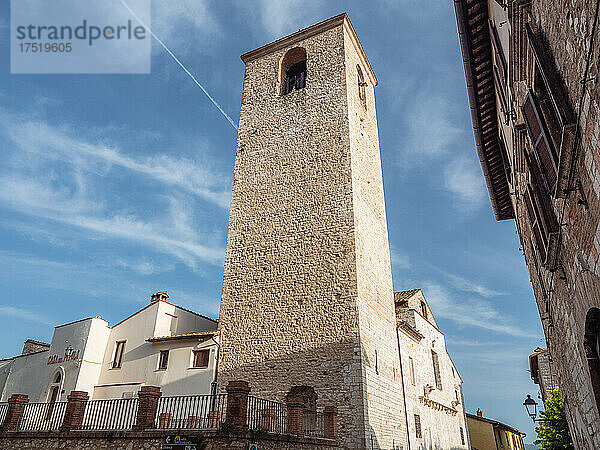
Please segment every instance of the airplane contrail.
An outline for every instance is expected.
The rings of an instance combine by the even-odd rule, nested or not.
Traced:
[[[195,77],[163,42],[135,13],[124,0],[120,0],[123,5],[133,16],[149,33],[163,48],[185,72],[204,93],[214,105],[236,130],[237,132],[238,128],[232,119],[222,108],[218,103]]]

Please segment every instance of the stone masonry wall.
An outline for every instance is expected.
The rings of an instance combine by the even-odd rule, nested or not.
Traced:
[[[363,63],[349,33],[345,33],[346,78],[350,140],[357,276],[359,327],[362,356],[363,398],[365,405],[365,433],[368,448],[404,448],[407,444],[407,431],[397,338],[395,309],[380,155],[374,89],[369,79],[365,76],[366,109],[360,99],[358,81],[358,65],[364,75],[368,71]]]
[[[410,448],[414,450],[434,449],[468,449],[464,404],[462,397],[461,380],[445,347],[445,339],[443,333],[413,309],[402,308],[403,316],[412,316],[412,322],[423,338],[418,339],[398,328],[398,338],[400,343],[401,359],[411,443]],[[438,354],[442,390],[434,389],[426,397],[434,403],[425,402],[424,395],[426,385],[436,387],[431,350]],[[419,415],[422,433],[420,438],[416,438],[415,415]],[[411,374],[411,363],[409,358],[411,358],[415,376],[413,381]],[[444,410],[438,405],[442,405],[455,411]],[[462,427],[464,445],[461,441],[460,431]]]
[[[357,88],[355,58],[342,24],[246,63],[219,326],[221,333],[220,387],[233,379],[248,379],[254,395],[281,400],[292,385],[310,385],[316,389],[318,408],[331,404],[338,407],[338,429],[341,445],[351,449],[403,447],[402,402],[397,350],[393,332],[394,310],[382,184],[372,87],[367,88],[369,105],[363,121],[359,121],[355,108],[362,107],[349,91]],[[279,96],[277,83],[279,63],[289,48],[304,46],[307,54],[307,87]],[[378,366],[375,371],[375,349],[378,353]]]
[[[58,449],[81,450],[161,450],[163,444],[168,433],[163,431],[123,432],[93,431],[79,431],[70,433],[44,432],[0,434],[0,449],[5,450],[33,450],[46,449],[51,450]],[[257,443],[260,449],[269,450],[291,450],[334,449],[338,448],[336,444],[319,439],[303,438],[295,438],[287,436],[255,436],[250,433],[246,434],[228,435],[209,433],[203,433],[187,432],[185,436],[192,436],[197,434],[205,437],[206,450],[247,450],[250,443]]]
[[[589,205],[589,210],[578,204],[579,193],[571,193],[566,200],[559,260],[563,269],[555,272],[552,290],[551,285],[552,275],[536,262],[536,252],[531,243],[531,232],[523,202],[517,201],[517,223],[543,323],[549,350],[558,376],[559,384],[565,402],[573,438],[578,449],[600,449],[600,419],[592,389],[586,356],[583,346],[586,316],[590,308],[600,308],[600,265],[598,261],[600,250],[600,126],[600,83],[598,79],[582,85],[582,81],[596,0],[556,0],[551,2],[534,0],[523,22],[530,21],[533,30],[542,38],[545,49],[554,61],[563,84],[572,110],[576,116],[580,111],[579,128],[581,140],[575,166],[574,180],[580,179]],[[522,105],[525,80],[516,79],[513,91],[515,105]],[[590,75],[598,73],[598,48],[600,41],[597,30]],[[560,219],[564,200],[554,201],[556,216]],[[523,184],[519,184],[516,191],[523,192]]]
[[[292,385],[310,385],[316,388],[318,408],[332,403],[338,407],[338,431],[348,448],[364,447],[361,351],[358,330],[356,266],[347,101],[346,96],[343,29],[341,25],[296,44],[247,63],[243,89],[219,324],[221,344],[219,370],[219,387],[234,379],[248,380],[253,394],[281,401]],[[303,46],[307,53],[307,78],[305,87],[280,97],[277,86],[279,63],[289,48]]]

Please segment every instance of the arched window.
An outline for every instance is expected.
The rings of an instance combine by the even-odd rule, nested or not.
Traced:
[[[364,108],[367,109],[366,98],[366,88],[367,84],[364,79],[364,76],[362,70],[358,64],[357,66],[359,97]]]
[[[301,47],[297,47],[288,51],[281,60],[280,67],[280,92],[282,96],[289,93],[295,89],[301,89],[305,87],[306,83],[307,70],[306,59],[306,50]]]
[[[584,346],[588,363],[592,387],[598,410],[600,410],[600,309],[596,308],[592,308],[587,312],[586,321],[584,342]]]
[[[53,384],[54,383],[60,383],[62,377],[60,372],[57,372],[54,378]]]

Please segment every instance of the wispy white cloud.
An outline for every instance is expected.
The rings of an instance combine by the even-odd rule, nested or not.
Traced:
[[[108,237],[116,238],[143,245],[157,251],[174,256],[194,269],[200,261],[218,265],[222,263],[224,252],[222,248],[207,246],[197,241],[189,223],[189,217],[184,208],[179,206],[175,199],[171,199],[173,214],[167,214],[153,222],[141,220],[132,216],[107,213],[101,205],[86,197],[84,189],[78,189],[74,192],[64,186],[53,186],[52,179],[45,182],[19,177],[1,176],[0,181],[0,202],[22,213],[59,222]]]
[[[454,197],[461,208],[472,210],[476,209],[484,204],[486,200],[486,190],[483,175],[480,170],[472,160],[465,158],[458,158],[451,161],[444,172],[445,182],[445,187]]]
[[[390,256],[392,268],[393,271],[397,271],[399,269],[409,269],[411,266],[410,259],[407,253],[401,251],[393,246],[390,246]]]
[[[453,298],[445,289],[438,285],[433,283],[428,282],[423,284],[426,297],[436,315],[451,320],[460,325],[479,328],[515,337],[537,337],[532,333],[524,330],[514,323],[514,319],[504,315],[493,307],[491,303],[479,300],[462,298],[458,301]]]
[[[185,52],[191,50],[198,52],[204,52],[211,47],[215,40],[222,36],[222,28],[213,12],[209,7],[209,2],[194,0],[153,0],[152,5],[152,20],[150,25],[154,32],[169,45],[176,46],[178,52]]]
[[[247,9],[258,7],[263,28],[269,33],[271,37],[280,37],[298,31],[299,28],[311,25],[323,19],[323,6],[326,4],[320,0],[312,0],[308,8],[305,0],[291,0],[287,1],[271,0],[259,0],[258,5],[254,3],[249,3],[244,7]]]
[[[153,261],[155,260],[137,258],[133,259],[118,258],[115,262],[117,266],[128,269],[140,275],[146,276],[153,275],[173,270],[176,266],[173,264]]]
[[[64,291],[76,293],[83,303],[92,302],[96,307],[98,298],[121,303],[143,304],[147,302],[151,293],[157,290],[167,289],[174,303],[208,315],[218,313],[218,298],[207,298],[201,293],[191,292],[176,286],[165,285],[161,278],[148,278],[149,275],[155,275],[164,270],[171,270],[171,265],[149,259],[119,257],[115,259],[112,255],[102,255],[87,259],[75,261],[61,261],[32,254],[0,250],[0,280],[5,281],[9,278],[20,283],[28,283],[32,280],[43,289]],[[110,311],[95,308],[97,312],[107,316]],[[129,270],[146,278],[132,277]],[[52,322],[46,318],[39,317],[47,324]],[[20,312],[7,310],[10,314],[15,315]],[[4,312],[0,306],[0,315]],[[119,320],[120,316],[112,319]]]
[[[451,284],[456,288],[462,291],[475,293],[486,298],[501,295],[502,293],[493,289],[487,287],[480,283],[469,280],[465,278],[438,268],[432,265],[430,267],[443,275],[450,280]]]
[[[69,126],[57,127],[51,126],[42,121],[23,121],[10,114],[0,111],[3,132],[18,146],[20,150],[29,154],[33,153],[42,158],[61,158],[69,163],[85,167],[101,162],[110,166],[116,166],[132,171],[161,183],[177,187],[196,195],[205,200],[224,208],[228,207],[230,194],[228,190],[230,177],[188,159],[175,159],[165,154],[143,157],[134,157],[126,154],[117,148],[104,145],[100,142],[91,142],[75,135],[74,127]]]
[[[38,323],[47,325],[51,325],[53,323],[45,317],[35,313],[19,308],[11,306],[5,305],[0,305],[0,315],[20,319],[22,319]]]
[[[406,136],[400,164],[404,166],[428,164],[431,158],[437,158],[448,153],[462,130],[455,124],[454,116],[447,99],[440,95],[433,94],[425,89],[421,89],[413,99],[410,112],[406,126]]]

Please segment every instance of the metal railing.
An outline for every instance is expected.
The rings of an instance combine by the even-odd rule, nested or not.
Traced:
[[[29,403],[24,406],[23,416],[19,425],[19,431],[49,431],[58,430],[61,426],[66,409],[67,402],[55,402],[51,403],[41,402],[36,403]]]
[[[8,410],[8,402],[0,402],[0,424],[2,424],[3,423],[6,416],[6,414]]]
[[[249,430],[255,430],[278,434],[287,434],[287,409],[285,404],[279,402],[267,400],[251,396],[248,396],[247,419]]]
[[[220,428],[225,419],[226,411],[226,394],[220,394],[216,395],[177,396],[167,397],[162,397],[159,399],[155,421],[155,427],[162,429],[193,429],[208,430]]]
[[[138,398],[128,398],[126,399],[98,400],[87,401],[86,407],[81,428],[87,430],[127,430],[132,429],[136,421],[138,404]]]
[[[317,411],[303,410],[303,436],[320,437],[325,437],[325,426],[324,413]]]

